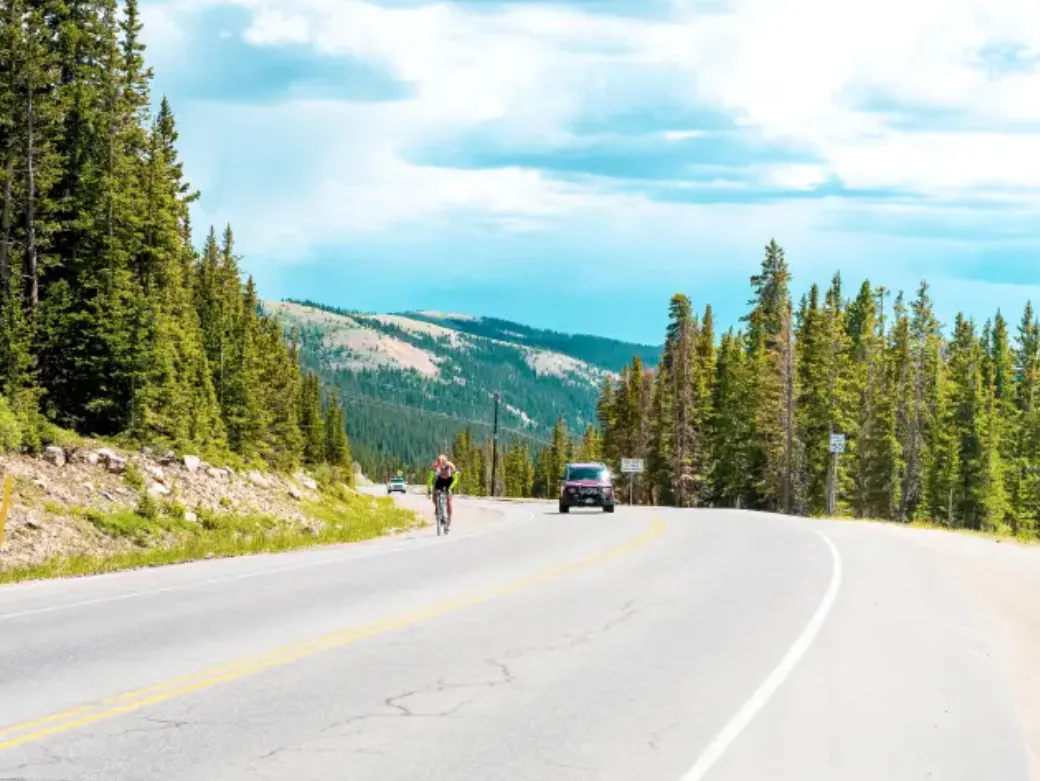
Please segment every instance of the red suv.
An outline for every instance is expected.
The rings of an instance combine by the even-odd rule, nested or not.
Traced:
[[[614,513],[615,501],[613,481],[609,470],[604,463],[577,463],[567,465],[560,490],[559,503],[559,512],[565,514],[573,507],[599,507],[608,513]]]

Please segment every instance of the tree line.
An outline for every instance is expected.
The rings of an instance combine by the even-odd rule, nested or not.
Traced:
[[[190,208],[199,195],[186,180],[177,151],[178,134],[171,106],[164,97],[154,111],[136,0],[2,0],[0,26],[0,412],[5,445],[33,449],[55,437],[56,426],[87,434],[115,437],[287,468],[300,462],[350,465],[350,456],[339,399],[323,392],[317,377],[301,371],[297,348],[285,342],[280,324],[262,314],[252,278],[243,281],[230,226],[218,237],[211,228],[200,253],[193,247]]]
[[[685,294],[672,297],[662,361],[651,370],[636,357],[616,380],[605,382],[599,403],[603,458],[616,469],[622,457],[645,458],[646,472],[636,479],[637,502],[682,506],[725,506],[820,516],[828,511],[828,485],[834,486],[837,513],[864,518],[933,522],[952,527],[1035,536],[1040,515],[1040,325],[1031,304],[1026,306],[1014,335],[1001,312],[981,325],[958,313],[947,335],[935,315],[927,284],[922,282],[912,301],[867,281],[849,298],[837,274],[826,288],[815,285],[795,306],[789,292],[791,276],[782,248],[773,241],[766,248],[760,272],[751,278],[752,297],[741,325],[716,339],[711,306],[698,315]],[[848,448],[836,461],[829,452],[830,434],[845,434]]]
[[[474,437],[470,427],[458,432],[448,454],[460,472],[459,491],[470,496],[503,496],[517,498],[554,498],[558,495],[561,478],[567,463],[595,461],[601,457],[601,440],[597,427],[587,427],[580,438],[568,431],[565,420],[561,417],[553,427],[549,441],[539,443],[517,436],[503,438],[498,448],[494,448],[490,434],[483,438]],[[492,484],[492,458],[497,458],[493,489]]]

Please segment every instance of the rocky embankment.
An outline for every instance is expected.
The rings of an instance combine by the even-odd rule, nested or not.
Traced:
[[[173,541],[179,530],[200,527],[212,516],[273,519],[319,537],[331,510],[344,518],[344,508],[369,515],[382,512],[385,501],[359,496],[343,484],[321,487],[315,477],[300,471],[288,476],[252,470],[239,472],[229,467],[212,465],[193,455],[157,454],[146,449],[133,453],[90,443],[75,447],[48,446],[40,456],[10,455],[0,457],[0,473],[14,477],[14,489],[4,537],[0,544],[0,572],[69,556],[100,557]],[[128,523],[174,518],[177,525],[153,523],[142,536],[139,526],[126,534]],[[333,488],[337,499],[327,493]]]

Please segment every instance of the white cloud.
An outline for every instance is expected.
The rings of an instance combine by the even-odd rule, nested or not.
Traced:
[[[662,137],[667,141],[673,142],[686,140],[703,137],[705,132],[699,130],[671,130],[662,132]]]
[[[676,16],[667,20],[598,16],[580,11],[580,4],[484,8],[438,3],[415,7],[384,7],[360,0],[168,0],[184,9],[230,1],[253,12],[245,40],[258,47],[309,45],[324,56],[361,58],[381,65],[412,86],[414,97],[397,103],[320,110],[340,117],[350,142],[329,132],[306,150],[323,160],[306,193],[285,193],[283,205],[299,217],[291,235],[273,224],[287,221],[255,217],[269,247],[293,239],[377,230],[395,223],[443,219],[457,213],[485,213],[501,227],[524,230],[562,216],[600,216],[611,229],[652,212],[673,219],[681,207],[650,204],[645,199],[555,182],[531,170],[471,171],[426,167],[406,161],[404,151],[419,141],[495,123],[496,131],[524,141],[567,138],[570,121],[603,97],[598,88],[606,68],[669,78],[671,91],[727,111],[767,138],[792,140],[818,155],[821,164],[764,167],[759,178],[783,187],[809,188],[836,176],[852,187],[909,189],[942,199],[974,194],[987,197],[1014,187],[1017,206],[1037,204],[1040,191],[1040,134],[908,131],[851,103],[856,95],[881,94],[910,107],[951,109],[986,121],[988,126],[1040,120],[1040,72],[992,73],[980,59],[979,50],[997,43],[1026,51],[1040,51],[1040,2],[1026,0],[734,0],[725,10],[705,13],[695,3],[676,0]],[[294,101],[254,116],[254,128],[317,121],[315,107]],[[663,144],[691,138],[698,131],[678,129],[661,134]]]
[[[774,166],[767,170],[767,179],[771,184],[784,188],[803,190],[811,189],[827,181],[828,177],[828,172],[823,166],[810,164],[794,164],[788,165]]]

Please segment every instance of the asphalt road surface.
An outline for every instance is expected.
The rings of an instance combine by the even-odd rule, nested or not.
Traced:
[[[818,781],[1026,781],[1029,772],[1024,707],[1013,666],[990,646],[990,618],[945,568],[904,537],[863,525],[817,522],[739,512],[630,509],[559,517],[553,505],[460,503],[451,536],[438,539],[432,529],[366,544],[0,588],[0,779],[235,781],[247,779],[385,781],[428,779],[451,781]]]

